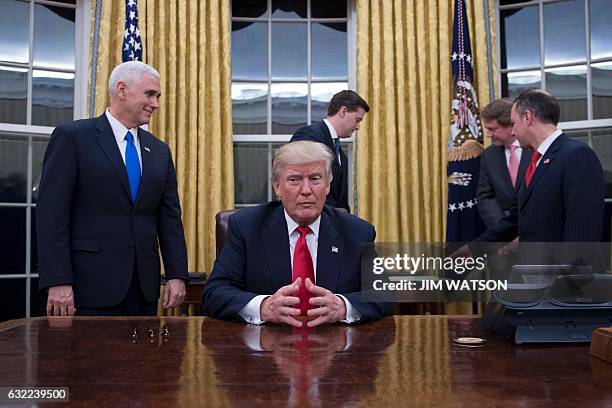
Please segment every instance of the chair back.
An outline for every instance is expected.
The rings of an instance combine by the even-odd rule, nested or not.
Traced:
[[[231,210],[224,210],[217,213],[215,218],[216,224],[215,242],[216,244],[216,256],[219,255],[224,245],[227,238],[228,225],[229,217],[239,209],[233,209]],[[343,212],[349,212],[342,208],[336,208]]]
[[[216,224],[215,240],[216,246],[216,256],[219,255],[224,245],[227,238],[227,234],[229,217],[237,211],[237,209],[233,209],[231,210],[224,210],[217,213],[215,218]]]

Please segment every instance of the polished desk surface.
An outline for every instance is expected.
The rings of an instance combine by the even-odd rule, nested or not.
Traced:
[[[587,345],[516,346],[508,339],[489,337],[485,346],[468,348],[453,344],[452,338],[478,334],[478,319],[469,317],[425,316],[397,316],[358,326],[327,326],[311,330],[274,326],[254,326],[202,317],[122,318],[31,318],[0,324],[0,386],[69,386],[71,404],[100,407],[151,406],[183,407],[206,406],[456,406],[612,406],[612,364],[590,357]],[[138,332],[138,339],[131,339],[134,327]],[[154,336],[149,338],[149,326]],[[164,327],[169,330],[164,338]]]

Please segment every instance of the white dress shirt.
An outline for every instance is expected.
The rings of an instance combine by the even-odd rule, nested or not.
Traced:
[[[134,143],[138,155],[140,168],[142,174],[142,159],[140,145],[139,143],[137,127],[128,129],[117,119],[111,114],[109,109],[107,108],[106,112],[105,112],[111,126],[124,163],[125,165],[125,160],[127,144],[125,137],[128,131],[133,134]]]
[[[563,133],[562,130],[558,129],[546,138],[538,148],[537,150],[541,155],[541,156],[536,166],[537,167],[549,148],[556,139]]]
[[[257,295],[240,310],[239,314],[246,322],[254,324],[260,324],[266,322],[261,319],[260,310],[262,301],[271,295]],[[319,216],[313,223],[309,225],[311,232],[307,234],[306,238],[307,244],[313,263],[314,276],[316,282],[317,270],[317,258],[319,230],[321,217]],[[299,232],[296,230],[299,225],[284,211],[284,213],[287,224],[290,248],[291,268],[293,272],[293,260],[295,248],[299,237]],[[353,323],[361,319],[361,313],[349,302],[347,298],[342,295],[337,295],[344,301],[346,308],[346,318],[341,322],[349,323]]]

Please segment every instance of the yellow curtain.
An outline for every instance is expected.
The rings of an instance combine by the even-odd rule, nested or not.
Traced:
[[[234,207],[232,124],[231,120],[230,21],[230,0],[191,1],[187,0],[140,0],[138,4],[139,26],[143,42],[143,61],[160,71],[162,95],[158,111],[154,115],[149,130],[170,146],[176,166],[186,238],[190,272],[210,272],[215,256],[215,224],[214,217],[217,211]],[[125,14],[125,2],[121,0],[101,1],[100,32],[97,61],[91,61],[90,67],[96,70],[94,114],[100,115],[108,104],[107,82],[111,70],[121,62],[121,46]],[[91,13],[94,18],[97,4],[94,0]]]
[[[376,225],[378,242],[444,242],[447,198],[446,162],[451,110],[452,77],[450,59],[452,41],[453,1],[441,0],[408,1],[400,0],[357,0],[357,90],[368,102],[372,109],[363,122],[356,143],[358,202],[359,216]],[[483,0],[466,0],[476,85],[480,106],[489,103],[489,89]],[[488,0],[490,11],[491,43],[495,45],[494,28],[494,0]]]

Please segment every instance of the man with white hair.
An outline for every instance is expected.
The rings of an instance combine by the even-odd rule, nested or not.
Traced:
[[[148,124],[157,107],[160,94],[159,72],[142,62],[132,61],[118,65],[111,74],[109,81],[110,106],[101,116],[58,126],[53,132],[44,157],[36,214],[40,288],[48,290],[47,315],[114,315],[155,315],[160,289],[160,271],[159,248],[162,254],[167,281],[164,291],[164,307],[169,308],[181,304],[185,295],[185,283],[188,279],[186,248],[174,166],[168,146],[139,126]]]
[[[297,327],[303,326],[298,316],[308,316],[311,320],[306,324],[311,327],[326,323],[343,322],[347,323],[362,322],[382,317],[392,312],[393,304],[387,303],[365,302],[361,295],[360,267],[362,244],[375,241],[375,228],[367,222],[338,209],[324,205],[330,188],[333,154],[324,144],[308,141],[297,141],[285,145],[277,151],[273,165],[272,183],[276,194],[280,200],[240,210],[229,218],[227,242],[216,260],[203,292],[203,309],[207,315],[223,319],[242,320],[255,325],[266,322],[287,324]]]

